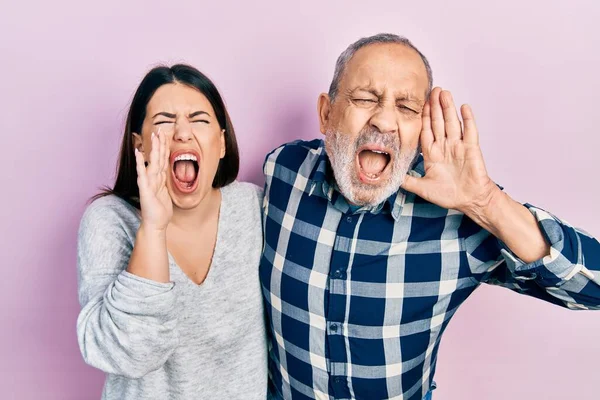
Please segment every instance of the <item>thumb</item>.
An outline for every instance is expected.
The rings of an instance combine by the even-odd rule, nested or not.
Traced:
[[[424,185],[424,181],[423,183],[424,178],[417,178],[407,174],[405,176],[401,187],[407,191],[411,192],[419,196],[419,197],[423,197]]]

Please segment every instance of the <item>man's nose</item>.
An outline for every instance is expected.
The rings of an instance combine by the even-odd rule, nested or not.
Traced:
[[[387,104],[385,105],[381,105],[378,109],[372,116],[369,122],[374,127],[378,130],[383,133],[398,133],[398,123],[396,110],[396,106],[393,104]]]

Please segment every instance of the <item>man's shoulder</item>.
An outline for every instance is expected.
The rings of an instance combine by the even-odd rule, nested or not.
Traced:
[[[299,172],[301,168],[312,168],[318,160],[323,150],[323,141],[319,139],[315,139],[310,141],[298,140],[284,144],[276,148],[267,155],[264,166],[265,175],[273,175],[274,171],[279,168],[283,168],[295,172]]]

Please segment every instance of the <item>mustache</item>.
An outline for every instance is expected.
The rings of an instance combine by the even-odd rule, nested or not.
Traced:
[[[379,130],[373,127],[365,127],[359,133],[358,137],[355,142],[355,149],[356,151],[361,147],[368,144],[372,144],[381,145],[395,152],[400,152],[400,140],[399,135],[391,133],[383,133]]]

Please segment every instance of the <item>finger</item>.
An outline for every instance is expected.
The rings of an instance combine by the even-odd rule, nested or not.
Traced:
[[[134,151],[136,163],[136,169],[138,178],[137,183],[138,181],[138,187],[140,190],[140,192],[147,187],[147,174],[144,158],[141,152],[140,152],[136,147]]]
[[[464,125],[464,133],[463,140],[467,143],[475,144],[479,144],[479,136],[475,121],[474,115],[470,106],[465,104],[461,108],[461,112]]]
[[[167,143],[167,138],[164,132],[160,132],[161,148],[161,168],[160,172],[161,176],[161,183],[160,181],[161,186],[165,186],[167,179],[167,173],[169,165],[169,151]]]
[[[440,98],[441,88],[437,87],[433,89],[430,95],[431,119],[432,130],[433,130],[435,141],[441,141],[445,140],[445,126],[444,117],[442,109],[440,102]]]
[[[161,134],[164,140],[164,158],[163,163],[164,161],[163,169],[166,174],[169,171],[170,163],[170,155],[169,142],[167,136],[163,131]]]
[[[164,169],[164,155],[165,151],[164,134],[162,134],[160,128],[159,129],[157,133],[157,136],[159,140],[159,158],[158,162],[159,172],[162,172]]]
[[[154,132],[153,132],[151,136],[151,144],[150,159],[149,166],[147,171],[149,176],[154,175],[159,172],[159,156],[160,146],[158,138]]]
[[[405,190],[413,193],[420,197],[425,199],[425,187],[424,182],[425,178],[418,178],[411,176],[407,174],[404,178],[403,182],[401,186]]]
[[[457,111],[451,94],[449,91],[443,91],[440,95],[440,102],[442,109],[445,123],[445,127],[446,137],[451,140],[460,140],[462,137],[462,133],[460,121],[458,117]]]
[[[431,121],[431,113],[430,104],[427,102],[424,107],[422,113],[422,128],[420,137],[422,150],[424,155],[428,153],[430,148],[434,141],[434,135],[432,130]]]

